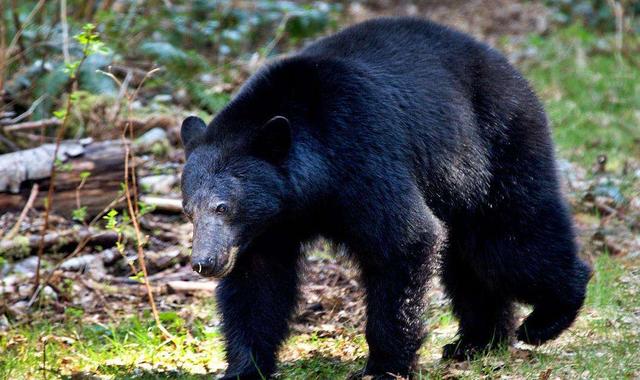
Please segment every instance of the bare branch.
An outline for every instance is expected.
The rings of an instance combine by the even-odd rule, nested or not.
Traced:
[[[9,232],[2,240],[10,240],[16,235],[19,230],[21,224],[28,212],[33,206],[35,200],[39,191],[39,187],[37,183],[34,183],[32,187],[30,195],[24,207],[12,229]]]
[[[37,129],[49,127],[60,127],[63,123],[57,118],[52,118],[48,119],[44,119],[36,121],[32,121],[15,124],[7,125],[3,127],[4,132],[9,133],[15,131],[19,131]]]

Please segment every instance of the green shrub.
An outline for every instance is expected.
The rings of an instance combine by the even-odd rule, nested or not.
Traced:
[[[616,22],[614,12],[612,8],[607,0],[547,0],[547,4],[552,10],[555,20],[563,24],[572,24],[576,22],[581,22],[586,27],[603,32],[616,30]],[[624,10],[624,16],[628,21],[633,31],[640,32],[640,2],[633,0],[624,0],[620,2]]]

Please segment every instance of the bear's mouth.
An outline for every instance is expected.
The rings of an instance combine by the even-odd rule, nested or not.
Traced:
[[[233,269],[240,249],[236,246],[233,246],[223,253],[212,255],[205,259],[198,259],[192,256],[192,269],[201,276],[221,279],[229,274]]]
[[[240,248],[236,246],[232,246],[227,255],[227,259],[226,262],[220,272],[213,277],[222,278],[228,275],[232,270],[235,264],[237,257],[239,249]]]

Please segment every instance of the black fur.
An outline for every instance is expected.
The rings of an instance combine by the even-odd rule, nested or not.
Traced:
[[[424,20],[402,18],[370,20],[318,41],[298,53],[267,65],[249,80],[234,99],[203,132],[185,128],[188,159],[183,178],[184,207],[195,219],[212,218],[211,205],[221,198],[231,206],[222,222],[240,251],[234,268],[220,283],[218,297],[227,345],[228,378],[256,378],[273,372],[277,350],[287,333],[287,323],[295,304],[301,244],[320,235],[344,245],[361,269],[368,305],[366,336],[370,351],[364,374],[384,378],[390,374],[408,375],[417,361],[416,353],[424,339],[424,296],[431,271],[440,256],[443,281],[460,323],[459,341],[444,348],[444,357],[461,358],[511,340],[514,335],[513,302],[533,304],[534,310],[517,331],[517,339],[537,345],[557,336],[572,323],[583,302],[590,269],[578,259],[570,213],[560,193],[549,130],[543,108],[525,80],[499,53],[463,34]],[[217,240],[214,230],[206,239]]]

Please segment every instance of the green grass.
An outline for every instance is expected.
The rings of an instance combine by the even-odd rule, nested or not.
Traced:
[[[526,61],[523,65],[524,71],[544,101],[553,129],[554,136],[562,155],[587,167],[593,165],[600,154],[607,154],[611,168],[619,168],[630,155],[640,160],[640,60],[614,53],[613,36],[599,37],[576,25],[546,37],[537,36],[530,39],[529,46],[535,49],[535,57]],[[627,45],[637,47],[639,41],[637,36],[625,36]]]
[[[83,322],[79,318],[67,317],[64,321],[52,324],[45,321],[13,330],[4,336],[0,336],[0,351],[8,353],[0,358],[0,379],[44,378],[45,372],[50,379],[81,373],[99,374],[112,378],[198,378],[212,371],[217,371],[224,367],[222,349],[222,339],[217,328],[209,328],[204,325],[204,321],[196,320],[188,326],[183,318],[173,311],[161,313],[163,324],[176,337],[173,341],[165,339],[156,328],[148,312],[108,325]],[[198,307],[208,309],[212,306],[205,302]]]
[[[47,378],[67,378],[74,374],[90,374],[112,379],[199,379],[223,369],[222,339],[217,328],[205,326],[210,317],[188,321],[174,312],[167,312],[162,314],[164,323],[177,338],[172,342],[163,338],[153,324],[151,316],[145,315],[126,319],[107,326],[79,321],[78,317],[68,316],[64,322],[48,323],[44,322],[14,329],[0,337],[0,379],[43,378],[46,370]],[[576,324],[556,341],[538,348],[519,346],[514,350],[505,349],[487,354],[471,362],[452,364],[440,360],[440,347],[454,339],[456,323],[447,306],[430,308],[428,321],[430,336],[421,351],[419,379],[439,379],[454,376],[465,379],[512,377],[537,378],[545,372],[564,378],[594,378],[615,379],[640,377],[640,334],[640,273],[636,263],[628,267],[606,255],[597,258],[594,264],[595,274],[589,286],[585,307]],[[362,332],[349,330],[336,334],[313,333],[293,335],[281,351],[281,364],[277,379],[315,379],[342,378],[364,366],[367,349]],[[213,310],[211,303],[204,302],[193,309]]]
[[[176,337],[175,341],[168,341],[161,336],[148,315],[123,318],[105,326],[90,321],[78,310],[69,311],[60,322],[42,322],[16,327],[0,335],[0,379],[17,379],[68,378],[74,374],[90,374],[113,379],[194,379],[207,378],[223,369],[222,338],[217,327],[205,325],[214,319],[212,305],[205,301],[188,307],[192,314],[183,314],[184,310],[162,313],[163,322]],[[440,361],[440,347],[454,339],[457,324],[448,307],[433,307],[428,312],[429,337],[421,350],[420,379],[463,378],[542,378],[590,378],[619,379],[640,377],[640,273],[637,263],[626,263],[602,254],[594,262],[595,274],[589,286],[586,304],[576,324],[556,341],[538,348],[519,346],[514,350],[504,350],[485,355],[474,361],[455,365]],[[560,154],[587,167],[593,164],[598,154],[606,154],[613,168],[617,168],[629,157],[640,158],[640,80],[639,68],[625,58],[619,59],[614,54],[598,52],[603,42],[580,27],[571,27],[550,36],[532,38],[530,45],[536,48],[536,56],[523,63],[523,69],[545,102]],[[366,344],[361,331],[346,331],[336,334],[298,334],[291,337],[283,348],[278,379],[315,379],[342,378],[363,366],[366,359]]]

